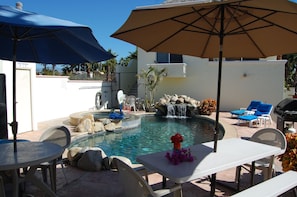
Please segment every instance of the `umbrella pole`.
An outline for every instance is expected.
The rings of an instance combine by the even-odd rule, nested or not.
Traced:
[[[221,23],[220,32],[219,39],[220,37],[219,50],[219,57],[218,74],[217,93],[217,99],[216,118],[215,124],[214,139],[214,152],[217,152],[217,145],[219,129],[219,118],[220,104],[221,86],[222,65],[223,51],[224,30],[224,5],[222,5],[220,6],[221,12]],[[214,196],[215,194],[216,182],[216,174],[212,174],[211,179],[211,196]]]
[[[14,148],[14,152],[17,152],[17,143],[16,145],[17,140],[17,136],[18,124],[16,120],[16,49],[17,41],[18,40],[14,39],[13,54],[13,120],[11,124],[10,122],[10,126],[12,127],[13,138]]]
[[[221,86],[222,65],[223,51],[224,32],[224,5],[220,5],[221,13],[221,24],[219,38],[219,57],[218,74],[217,93],[217,98],[216,117],[215,125],[214,138],[214,152],[217,152],[217,145],[219,129],[219,118],[220,104]]]

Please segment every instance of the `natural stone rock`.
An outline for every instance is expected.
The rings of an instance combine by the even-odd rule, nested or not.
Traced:
[[[95,129],[94,131],[94,122],[90,121],[92,120],[87,118],[85,119],[83,119],[78,126],[77,126],[75,131],[80,132],[85,132],[90,133],[88,134],[94,133]]]
[[[105,126],[105,130],[108,131],[113,131],[117,128],[116,127],[115,123],[111,122],[113,123],[110,123],[106,125]]]
[[[95,122],[94,131],[96,132],[105,131],[105,128],[103,123],[101,122]]]
[[[158,100],[160,101],[156,103],[155,108],[158,110],[156,114],[161,116],[174,115],[179,115],[183,114],[184,107],[186,107],[186,116],[191,117],[197,114],[199,114],[199,110],[198,109],[200,105],[200,101],[197,100],[186,95],[176,95],[178,94],[170,95],[164,94],[164,96]],[[171,110],[175,112],[175,114],[168,114],[168,108],[169,106]]]

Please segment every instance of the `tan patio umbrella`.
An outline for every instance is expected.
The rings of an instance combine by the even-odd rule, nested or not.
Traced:
[[[216,151],[219,113],[220,107],[220,97],[221,77],[222,57],[236,58],[241,57],[251,58],[264,57],[281,54],[297,52],[297,4],[284,0],[230,0],[210,1],[191,1],[180,3],[170,3],[153,6],[140,7],[132,11],[126,22],[111,36],[131,43],[147,51],[164,52],[210,58],[219,58],[218,88],[217,97],[216,129],[214,137],[215,144],[214,151]]]
[[[223,57],[235,58],[242,57],[250,58],[265,57],[275,55],[297,52],[297,4],[286,0],[214,0],[202,1],[197,0],[195,1],[187,1],[180,3],[169,3],[153,6],[140,7],[133,10],[125,23],[111,36],[131,43],[149,52],[163,52],[209,58],[219,58],[218,71],[217,106],[216,120],[214,136],[214,153],[217,149],[217,138],[219,130],[218,124],[219,120],[220,103],[222,60]]]

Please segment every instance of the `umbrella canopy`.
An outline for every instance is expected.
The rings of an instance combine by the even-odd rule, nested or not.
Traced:
[[[80,24],[34,13],[25,11],[8,6],[0,6],[0,59],[13,61],[13,121],[11,124],[14,137],[14,150],[17,151],[16,142],[17,127],[16,114],[16,61],[29,62],[59,64],[76,64],[88,62],[98,62],[110,59],[114,57],[113,55],[103,49],[93,35],[92,30],[88,27]]]
[[[140,7],[132,11],[126,22],[111,36],[131,43],[147,51],[164,52],[211,58],[219,58],[218,84],[217,101],[216,125],[214,138],[215,144],[214,151],[217,151],[217,138],[220,103],[221,75],[222,57],[243,57],[252,58],[297,52],[297,27],[294,21],[297,21],[297,4],[284,0],[222,0],[220,1],[210,0],[208,1],[192,1],[180,3],[170,3],[154,6]]]
[[[214,133],[214,152],[217,152],[217,141],[219,129],[219,120],[222,66],[222,57],[228,57],[233,58],[240,57],[255,58],[297,52],[297,26],[295,22],[297,19],[297,4],[284,0],[214,0],[202,1],[197,0],[179,3],[170,3],[154,6],[140,7],[132,11],[126,22],[111,36],[131,43],[147,51],[164,52],[210,58],[219,57],[218,72],[217,104],[215,130]],[[215,176],[213,174],[212,185],[212,194],[214,194]]]
[[[69,21],[59,19],[34,13],[21,10],[7,6],[0,6],[0,58],[6,60],[13,60],[15,55],[15,61],[43,63],[48,64],[75,64],[89,62],[99,62],[113,58],[113,55],[103,49],[93,35],[92,31],[89,27]]]
[[[295,22],[297,18],[297,4],[284,0],[224,0],[220,1],[194,1],[179,3],[170,3],[154,6],[140,7],[137,9],[133,10],[126,22],[112,36],[136,45],[147,51],[167,52],[209,58],[215,58],[219,57],[220,44],[220,38],[224,36],[224,44],[223,49],[224,57],[265,57],[278,54],[284,54],[293,52],[297,52],[297,27]]]

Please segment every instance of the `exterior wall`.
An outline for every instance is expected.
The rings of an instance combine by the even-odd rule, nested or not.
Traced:
[[[36,76],[36,63],[17,63],[17,73],[20,73],[30,71],[30,78],[23,79],[17,78],[17,85],[16,89],[17,95],[17,120],[19,124],[18,132],[20,133],[37,129],[38,122],[59,118],[66,117],[73,113],[82,111],[95,110],[95,99],[97,91],[102,93],[102,104],[101,109],[108,108],[112,105],[111,94],[112,89],[111,87],[111,83],[100,81],[78,81],[68,80],[68,77],[50,76]],[[0,61],[0,73],[4,73],[6,77],[7,113],[7,119],[8,123],[12,122],[12,62],[6,61]],[[30,129],[23,130],[20,126],[28,121],[32,122]],[[9,137],[12,137],[11,127],[8,127],[8,131]],[[29,89],[26,89],[24,95],[24,83],[28,84]],[[31,106],[21,105],[23,100],[28,101],[27,105]],[[26,111],[26,115],[22,115],[24,111]],[[30,91],[30,95],[26,94],[29,90]]]
[[[59,77],[41,76],[37,76],[35,82],[35,96],[34,94],[36,108],[34,114],[39,115],[36,119],[37,122],[69,116],[70,114],[82,111],[95,110],[95,98],[97,92],[101,92],[103,97],[103,104],[105,104],[105,108],[107,108],[109,98],[107,98],[108,92],[110,92],[110,86],[109,86],[101,81],[84,81],[68,80],[68,77]]]
[[[116,93],[118,89],[112,87],[111,83],[107,83],[100,81],[69,81],[67,77],[45,76],[36,76],[36,65],[33,63],[17,63],[17,72],[30,71],[30,77],[26,79],[31,86],[30,92],[31,108],[28,112],[32,119],[32,130],[36,130],[38,122],[57,118],[66,117],[75,112],[91,110],[95,109],[95,96],[97,92],[101,92],[103,103],[105,108],[109,108],[117,106],[116,99]],[[284,90],[283,86],[284,82],[284,66],[286,61],[262,60],[264,61],[246,61],[242,62],[236,61],[224,61],[222,73],[221,106],[221,111],[227,111],[241,107],[245,107],[253,99],[258,99],[276,106],[284,97]],[[187,64],[185,77],[165,77],[158,87],[156,94],[156,100],[166,94],[184,94],[199,100],[207,98],[212,98],[216,99],[217,91],[217,74],[218,62],[209,62],[208,59],[204,59],[188,56],[184,56],[184,62]],[[7,116],[9,124],[12,120],[12,62],[6,61],[0,61],[0,73],[6,73],[7,107]],[[146,68],[148,64],[154,64],[156,53],[148,53],[138,48],[138,72]],[[138,89],[138,97],[144,97],[144,89],[143,85],[139,84]],[[126,81],[130,82],[134,79],[130,76],[122,79],[121,83]],[[19,91],[22,87],[21,84],[17,88],[17,98],[22,99]],[[26,121],[26,118],[17,117],[18,122]],[[19,103],[17,108],[17,112],[22,110]],[[12,131],[9,131],[10,136]]]
[[[137,75],[136,77],[137,71],[137,61],[136,59],[132,59],[127,66],[125,66],[117,65],[116,70],[116,79],[117,87],[118,89],[122,89],[124,92],[125,93],[129,93],[131,89],[136,84],[137,80]]]
[[[283,98],[284,68],[286,61],[282,60],[261,60],[259,61],[223,61],[221,85],[221,111],[227,111],[248,105],[251,100],[258,99],[276,106]],[[188,56],[183,56],[183,61],[187,64],[186,69],[186,77],[165,77],[157,88],[155,100],[157,100],[165,94],[176,94],[187,95],[199,100],[210,98],[217,99],[218,61],[209,61],[206,59]],[[138,72],[142,69],[146,69],[148,64],[154,64],[156,58],[156,54],[152,52],[148,53],[138,47]],[[140,86],[138,89],[138,96],[144,98],[144,86]]]

